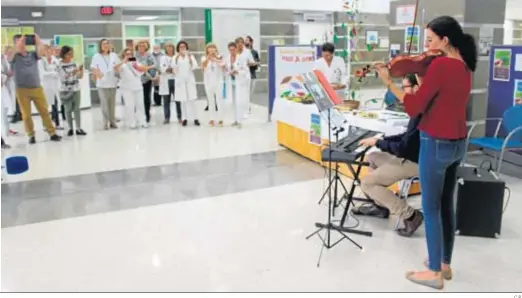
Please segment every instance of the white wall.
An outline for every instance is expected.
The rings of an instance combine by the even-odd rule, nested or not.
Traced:
[[[272,9],[314,11],[342,11],[342,0],[264,0],[260,1],[248,0],[178,0],[174,1],[170,0],[147,0],[145,5],[149,8],[156,7],[167,7],[171,6],[182,7],[198,7],[205,8],[209,7],[218,8],[257,9]],[[96,0],[82,1],[60,0],[2,0],[2,6],[105,6],[143,7],[145,2],[141,0]],[[360,10],[364,12],[388,13],[389,9],[389,0],[358,0],[361,4]]]
[[[506,5],[506,12],[505,19],[507,19],[522,20],[522,0],[507,0]]]
[[[511,20],[506,19],[504,23],[504,39],[503,44],[509,45],[513,44],[513,21]]]

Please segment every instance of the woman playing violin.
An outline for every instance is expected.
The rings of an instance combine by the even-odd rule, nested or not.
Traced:
[[[425,218],[425,225],[428,254],[428,260],[424,263],[428,270],[416,272],[408,272],[406,276],[411,282],[442,290],[444,281],[452,279],[451,262],[455,230],[455,216],[453,196],[457,178],[456,171],[465,153],[466,123],[466,108],[471,89],[472,74],[477,66],[477,48],[474,38],[463,31],[460,25],[453,17],[441,16],[431,21],[427,26],[427,33],[426,45],[429,50],[441,50],[445,55],[433,60],[427,69],[418,92],[414,94],[406,94],[391,82],[388,68],[378,65],[379,76],[389,89],[404,105],[406,112],[412,117],[423,114],[419,125],[420,136],[419,171],[422,195],[422,206]]]

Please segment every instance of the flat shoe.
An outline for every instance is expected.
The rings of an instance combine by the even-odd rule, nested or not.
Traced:
[[[442,275],[445,280],[452,280],[452,269],[450,268],[446,269],[442,269]],[[429,261],[427,260],[424,261],[424,266],[429,269]]]
[[[415,272],[411,271],[410,271],[408,272],[407,272],[405,277],[410,281],[416,284],[421,285],[439,290],[443,290],[444,284],[443,279],[430,279],[426,280],[422,279],[416,279],[414,276]]]

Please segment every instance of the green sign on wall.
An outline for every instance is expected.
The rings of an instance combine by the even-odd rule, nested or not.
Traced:
[[[210,9],[205,9],[205,42],[206,44],[210,42],[212,42],[212,10]]]

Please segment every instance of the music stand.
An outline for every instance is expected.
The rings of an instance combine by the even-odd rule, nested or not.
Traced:
[[[344,117],[331,117],[335,115],[334,106],[334,102],[328,94],[323,87],[316,74],[317,71],[306,73],[302,75],[304,85],[313,98],[321,115],[326,116],[328,125],[328,136],[329,156],[328,160],[329,166],[328,178],[330,182],[329,186],[325,192],[328,196],[328,210],[327,223],[314,223],[318,229],[305,238],[308,240],[316,234],[321,240],[322,244],[317,264],[317,267],[319,267],[324,248],[330,249],[334,247],[343,240],[347,239],[362,251],[362,247],[347,235],[344,233],[360,233],[359,231],[341,227],[333,224],[332,219],[336,207],[332,197],[331,187],[336,179],[332,179],[332,121],[336,122],[335,132],[338,136],[340,128],[344,129],[345,124],[347,123],[346,119],[342,120]],[[331,235],[332,230],[338,232],[342,237],[332,244]],[[326,230],[324,238],[319,234],[322,230]],[[325,88],[332,88],[329,85]],[[342,185],[347,193],[346,188]]]

